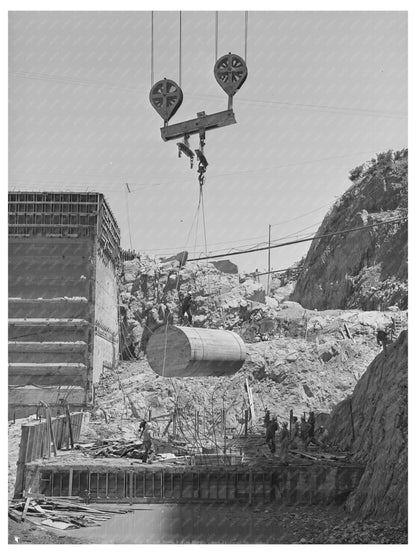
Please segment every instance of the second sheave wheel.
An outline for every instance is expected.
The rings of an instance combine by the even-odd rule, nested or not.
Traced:
[[[216,61],[214,68],[214,74],[217,81],[226,93],[230,96],[234,95],[243,84],[245,82],[248,73],[245,61],[240,56],[230,53],[223,56]]]

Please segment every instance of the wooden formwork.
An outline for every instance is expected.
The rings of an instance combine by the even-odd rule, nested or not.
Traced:
[[[110,463],[90,467],[83,465],[66,466],[50,464],[43,466],[32,466],[28,474],[28,481],[33,493],[48,496],[81,496],[86,502],[105,503],[167,503],[220,502],[268,503],[273,502],[290,505],[301,504],[306,505],[336,503],[343,499],[357,486],[363,471],[363,465],[299,464],[287,466],[276,465],[268,469],[254,469],[241,466],[235,467],[178,467],[152,468],[139,466],[123,468]]]
[[[51,439],[47,420],[42,421],[35,421],[21,426],[21,438],[17,466],[16,480],[14,494],[14,498],[21,497],[25,488],[25,470],[27,463],[50,456]],[[69,446],[72,437],[73,442],[78,441],[80,436],[84,412],[78,412],[70,414],[70,418],[66,415],[59,416],[51,419],[52,427],[52,431],[56,449],[60,449],[66,445]]]

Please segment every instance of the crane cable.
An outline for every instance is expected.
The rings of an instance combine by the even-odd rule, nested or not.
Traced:
[[[217,61],[218,57],[218,11],[215,11],[215,37],[214,50],[214,54],[215,60],[214,58],[214,63]]]
[[[183,12],[179,11],[179,86],[181,89],[182,83],[182,13]]]
[[[154,82],[154,13],[155,12],[151,11],[151,49],[150,47],[151,53],[150,51],[151,57],[151,65],[150,63],[151,68],[150,79],[151,83],[151,87],[153,86]]]
[[[248,11],[245,11],[245,55],[244,59],[247,64],[247,52],[248,34]]]
[[[185,244],[184,251],[186,251],[192,230],[196,220],[196,230],[198,229],[198,225],[199,215],[201,203],[201,191],[200,193],[199,202],[192,221],[186,240]],[[166,318],[165,329],[164,352],[162,370],[162,377],[165,377],[166,358],[167,344],[167,330],[169,325],[168,318]],[[179,295],[179,270],[175,287],[175,289]],[[176,394],[176,389],[173,382],[171,382],[174,389]],[[195,241],[198,240],[196,236]],[[195,247],[196,250],[196,244]]]
[[[218,61],[218,48],[219,26],[219,19],[218,14],[220,13],[216,10],[214,15],[215,21],[214,25],[215,31],[215,49],[214,54],[215,58],[214,62]],[[244,11],[245,16],[244,37],[244,59],[247,64],[247,57],[248,35],[248,11]]]
[[[150,74],[151,88],[154,83],[154,11],[151,11],[151,25],[150,48]],[[178,82],[179,80],[179,87],[183,86],[182,85],[182,11],[179,11],[179,67],[178,71],[179,75]]]

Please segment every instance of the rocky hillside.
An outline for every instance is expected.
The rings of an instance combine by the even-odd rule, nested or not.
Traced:
[[[329,431],[332,439],[343,449],[353,449],[354,459],[365,462],[367,467],[358,487],[348,500],[347,507],[363,516],[391,519],[403,522],[407,520],[408,396],[407,368],[408,364],[408,338],[407,331],[403,331],[396,342],[387,347],[387,354],[381,353],[375,358],[357,384],[351,397],[344,400],[334,410],[329,421]]]
[[[312,242],[304,264],[304,268],[296,284],[292,299],[307,308],[322,310],[332,308],[342,309],[357,308],[364,310],[384,310],[392,304],[406,310],[408,301],[407,250],[407,219],[402,219],[396,223],[318,239]],[[389,151],[353,170],[350,175],[353,184],[336,203],[324,219],[317,233],[319,236],[347,229],[365,226],[405,217],[407,213],[408,185],[408,154],[406,149],[398,152]]]
[[[266,406],[281,420],[287,420],[291,408],[298,414],[312,410],[328,414],[334,406],[352,392],[358,380],[381,348],[376,341],[377,328],[386,328],[394,315],[400,314],[403,328],[407,328],[407,313],[386,311],[336,310],[317,311],[303,308],[300,304],[286,299],[293,290],[293,283],[275,282],[272,291],[273,297],[267,297],[263,286],[249,276],[221,272],[211,264],[188,263],[182,268],[173,261],[165,262],[143,256],[125,263],[120,296],[123,305],[124,321],[122,328],[125,341],[124,358],[132,364],[120,367],[120,374],[102,380],[103,389],[97,395],[98,405],[117,419],[123,414],[131,415],[129,396],[142,416],[152,409],[153,416],[169,413],[178,399],[185,418],[192,422],[194,407],[198,406],[215,420],[224,407],[227,411],[228,426],[238,431],[248,401],[243,386],[247,378],[252,388],[257,415],[252,424],[260,427]],[[163,298],[171,307],[175,323],[179,322],[179,305],[178,292],[192,292],[194,326],[231,329],[239,333],[246,343],[248,356],[242,370],[230,378],[195,378],[164,380],[153,373],[143,355],[139,355],[140,338],[145,324],[147,306],[157,306],[157,298]]]

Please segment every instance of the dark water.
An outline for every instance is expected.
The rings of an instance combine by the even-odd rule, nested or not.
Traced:
[[[135,505],[133,512],[121,515],[116,515],[100,526],[68,531],[71,536],[97,543],[143,544],[152,543],[281,543],[283,539],[279,535],[279,531],[275,524],[255,519],[250,512],[213,505],[196,505]]]

